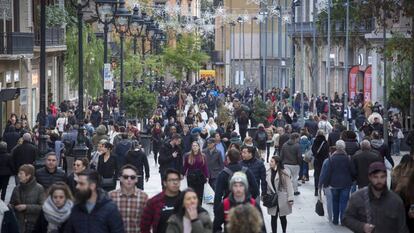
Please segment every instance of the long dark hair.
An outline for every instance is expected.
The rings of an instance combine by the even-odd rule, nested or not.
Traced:
[[[276,155],[271,158],[272,159],[276,162],[277,166],[277,172],[279,176],[279,182],[278,189],[279,189],[284,185],[282,177],[284,176],[288,176],[288,175],[285,170],[285,168],[283,162],[282,162],[280,157]]]
[[[187,193],[192,192],[196,194],[197,197],[197,193],[191,188],[187,188],[179,194],[179,196],[175,203],[174,210],[174,215],[175,213],[178,217],[183,218],[185,214],[186,211],[183,205],[185,196]],[[206,210],[201,208],[200,203],[203,200],[198,200],[198,205],[197,209],[198,213],[199,213]]]

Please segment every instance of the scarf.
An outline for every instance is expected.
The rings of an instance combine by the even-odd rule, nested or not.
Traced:
[[[66,221],[69,217],[71,213],[71,210],[73,206],[73,202],[71,200],[67,200],[64,206],[60,209],[56,207],[52,200],[50,196],[49,196],[43,205],[42,209],[44,213],[45,218],[48,222],[49,223],[47,229],[47,233],[57,232],[59,226]]]

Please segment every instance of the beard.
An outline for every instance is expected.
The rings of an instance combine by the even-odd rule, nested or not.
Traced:
[[[90,189],[86,189],[88,190],[76,190],[75,195],[75,197],[78,203],[86,203],[86,201],[90,198],[92,194],[92,190]]]
[[[378,183],[376,184],[372,184],[372,188],[376,191],[381,192],[379,191],[384,191],[387,187],[387,185],[386,184]]]

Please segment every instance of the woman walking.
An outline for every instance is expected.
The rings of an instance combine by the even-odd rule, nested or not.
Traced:
[[[199,144],[193,141],[191,151],[184,156],[184,160],[183,173],[187,178],[187,183],[189,187],[193,188],[196,193],[198,198],[200,201],[200,206],[203,199],[204,185],[208,180],[208,172],[207,163],[205,155],[201,152]]]
[[[42,186],[36,182],[35,176],[35,169],[33,165],[25,164],[19,168],[18,175],[19,180],[20,184],[14,188],[10,201],[10,205],[13,209],[18,221],[19,228],[21,233],[30,233],[33,231],[40,213],[44,198],[44,190]]]
[[[314,158],[314,179],[315,191],[314,195],[318,197],[318,187],[320,172],[321,172],[323,163],[326,158],[328,158],[329,154],[329,148],[325,135],[324,131],[320,130],[319,130],[312,146],[312,151]]]
[[[267,194],[272,194],[276,193],[278,197],[278,206],[268,208],[268,214],[271,215],[271,222],[272,232],[275,233],[277,232],[277,217],[279,216],[281,222],[282,228],[283,233],[287,232],[286,231],[287,225],[287,220],[286,216],[292,213],[292,208],[294,197],[293,185],[291,181],[289,171],[285,170],[279,156],[273,156],[270,161],[270,167],[267,171],[266,179],[267,183]]]
[[[73,173],[68,176],[67,183],[72,193],[74,193],[76,190],[77,181],[78,175],[86,169],[88,168],[89,162],[87,158],[83,158],[80,157],[76,158],[73,164]]]
[[[181,192],[174,209],[174,214],[169,218],[166,233],[180,233],[184,232],[189,233],[208,233],[212,232],[212,224],[211,220],[207,211],[201,207],[201,200],[197,198],[197,195],[193,189],[189,188]]]
[[[68,186],[62,182],[57,182],[50,187],[47,198],[42,207],[35,229],[32,233],[63,233],[67,220],[70,216],[73,205],[72,196]]]
[[[151,132],[152,136],[153,151],[155,164],[157,165],[158,158],[158,154],[160,150],[160,145],[161,147],[164,138],[164,134],[160,123],[156,122],[154,127]]]
[[[102,177],[102,188],[106,191],[110,191],[115,189],[116,185],[116,179],[118,176],[118,167],[117,162],[115,156],[113,156],[111,152],[112,150],[112,144],[108,142],[107,142],[103,144],[102,149],[102,153],[100,157],[99,157],[97,170],[98,172]]]

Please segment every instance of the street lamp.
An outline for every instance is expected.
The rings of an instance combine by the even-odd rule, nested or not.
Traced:
[[[295,92],[295,82],[296,84],[295,77],[295,61],[296,63],[295,54],[295,49],[294,38],[296,31],[296,7],[301,5],[300,0],[294,0],[291,5],[292,17],[292,25],[293,29],[292,36],[292,43],[291,41],[292,47],[291,57],[292,65],[292,73],[290,93],[291,104],[293,104],[293,95]]]
[[[129,11],[125,6],[125,0],[119,0],[119,6],[115,14],[115,24],[116,30],[120,35],[120,111],[122,119],[123,119],[125,113],[124,106],[123,96],[124,90],[124,71],[123,62],[124,50],[123,46],[124,46],[125,33],[128,32],[131,15]]]
[[[109,25],[113,23],[114,19],[114,12],[116,12],[117,8],[117,0],[95,0],[96,10],[96,12],[98,16],[98,21],[104,25],[104,64],[108,63],[107,59],[108,57],[108,36]],[[106,126],[109,120],[108,98],[108,94],[109,90],[105,89],[103,84],[104,91],[103,94],[104,101],[103,108],[103,121]],[[103,80],[104,82],[104,78],[103,76]]]
[[[137,46],[137,38],[141,36],[142,36],[143,32],[145,32],[146,28],[146,26],[144,16],[146,15],[141,14],[140,16],[140,10],[138,6],[135,6],[133,10],[133,13],[131,17],[131,22],[129,28],[130,33],[133,38],[133,45],[134,55],[136,54]]]
[[[87,7],[89,4],[89,0],[71,0],[71,3],[76,10],[77,10],[78,30],[78,69],[79,82],[78,89],[78,101],[77,118],[80,124],[83,121],[84,117],[83,99],[84,95],[83,76],[83,21],[82,23],[83,15],[83,8]]]

